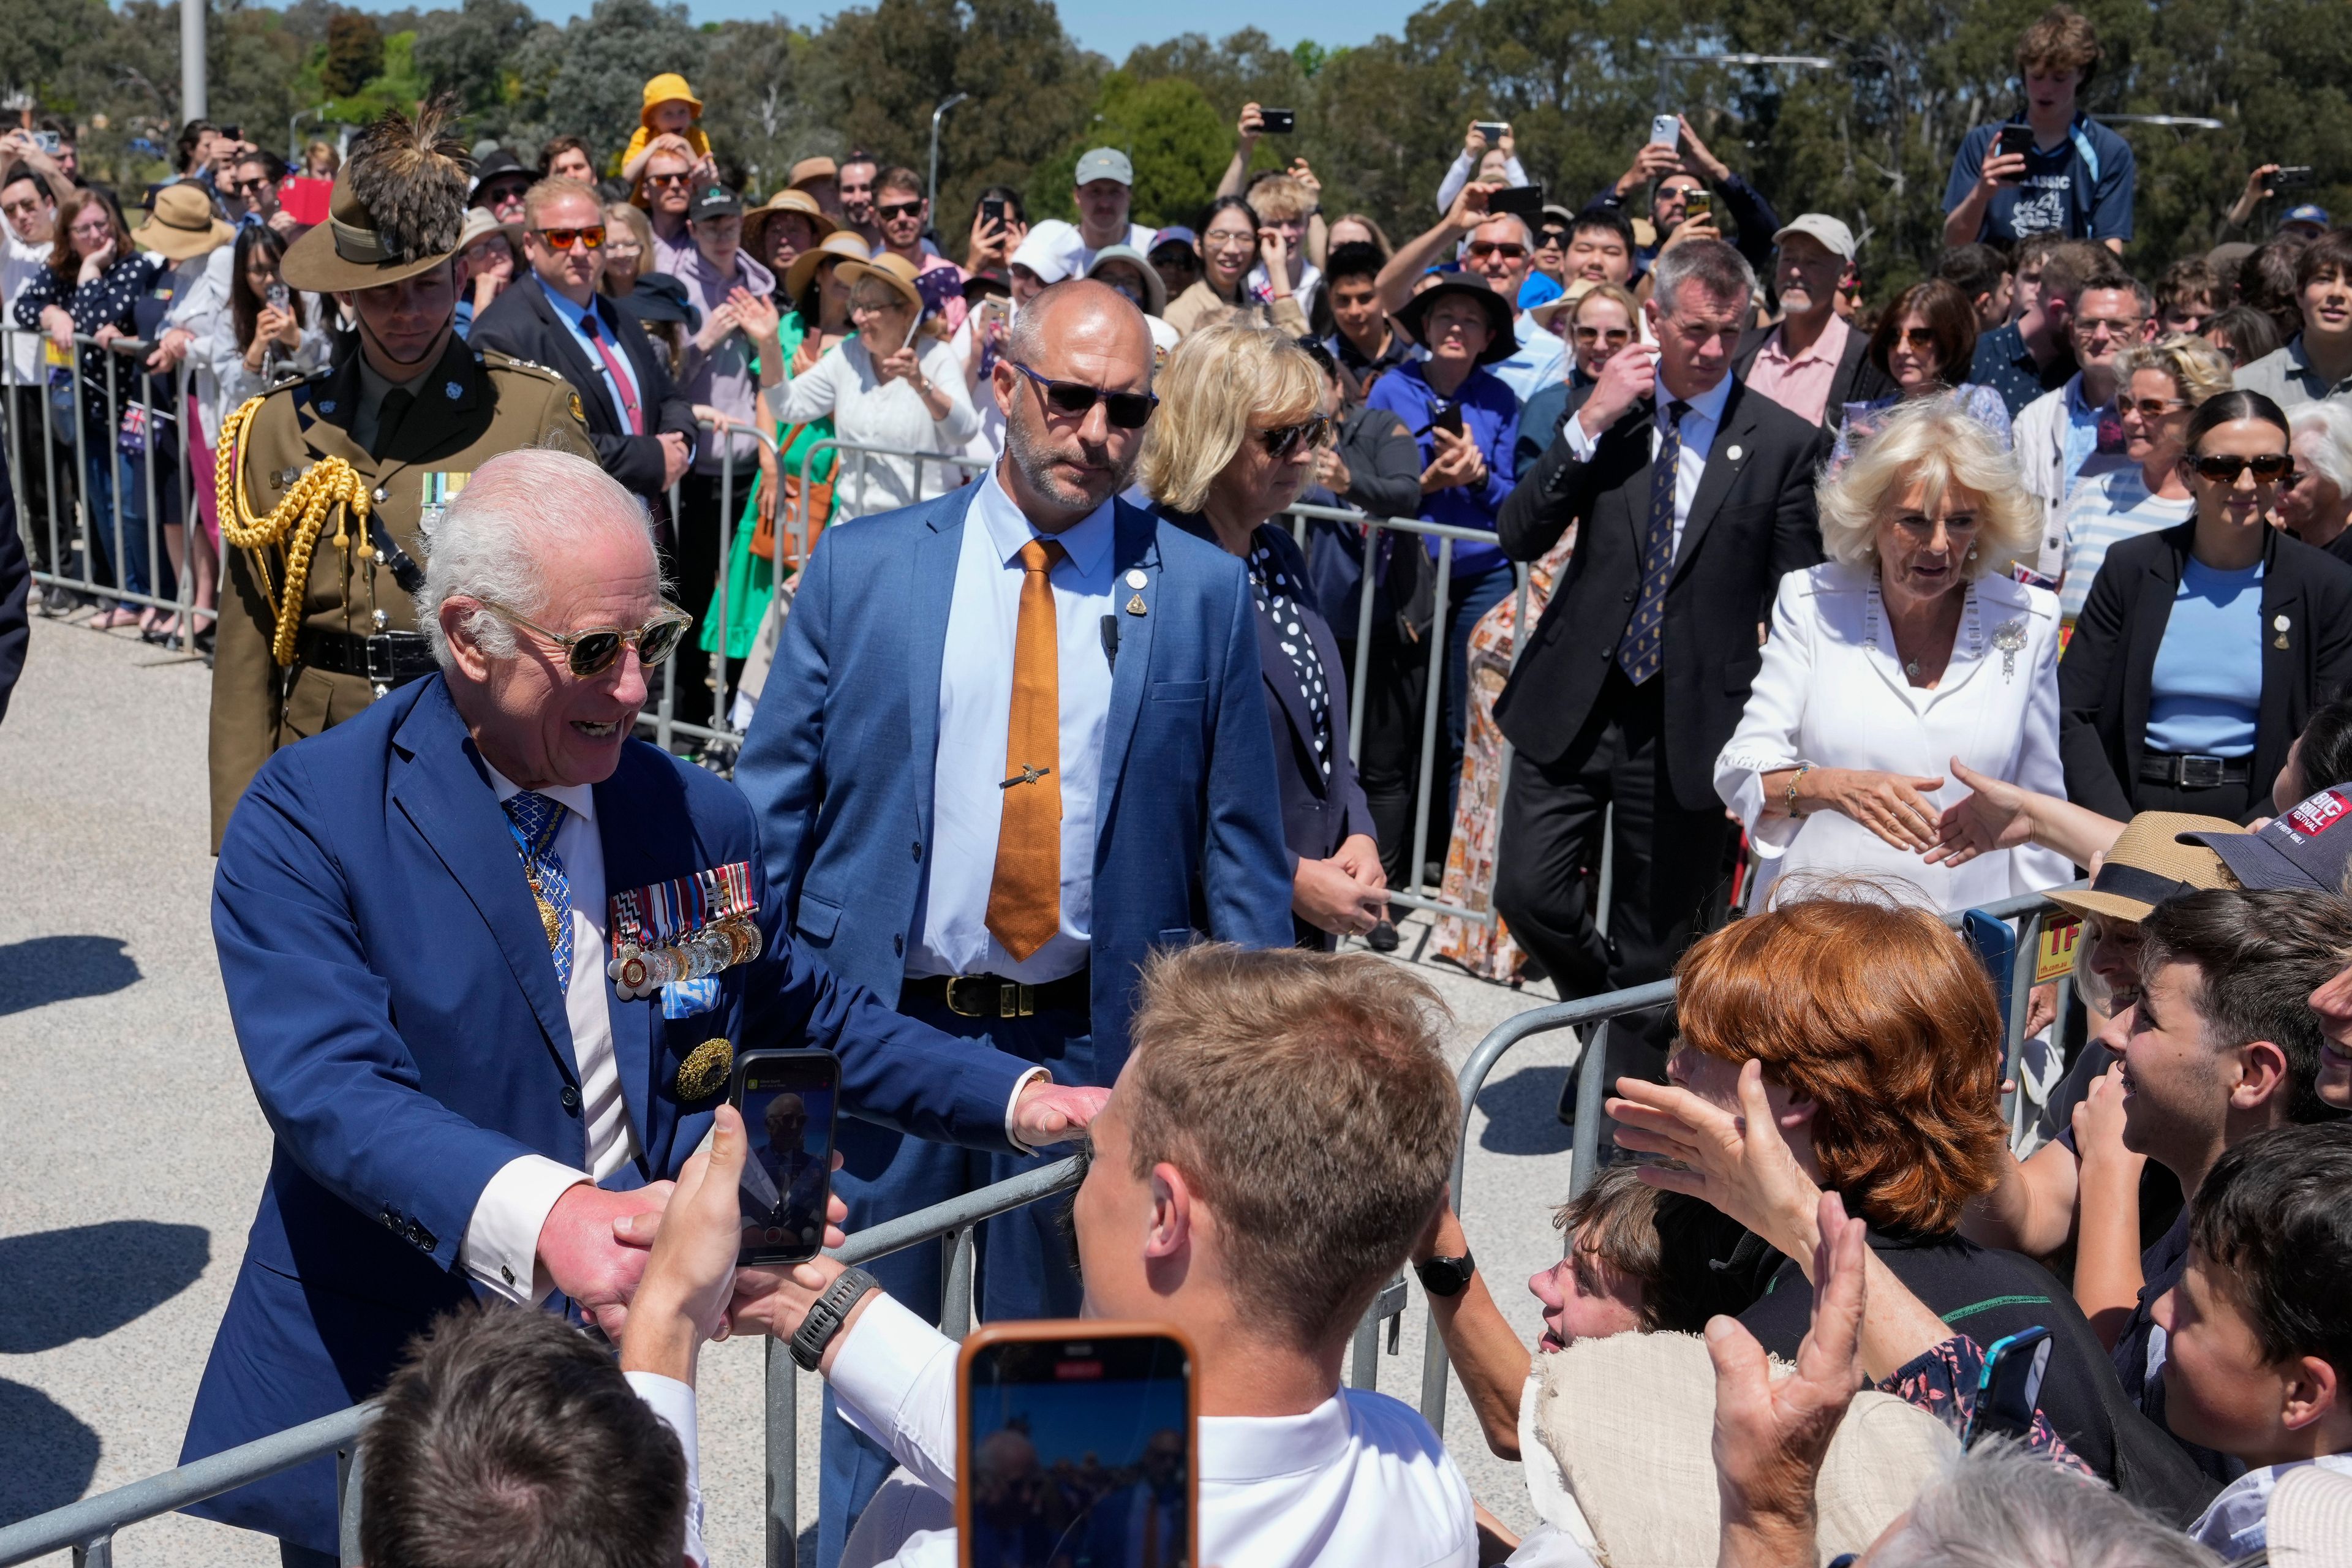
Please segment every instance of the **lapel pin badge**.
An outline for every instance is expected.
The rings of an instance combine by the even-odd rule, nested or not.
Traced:
[[[1139,568],[1129,570],[1126,576],[1127,584],[1135,589],[1140,589],[1147,585],[1148,579],[1145,574]]]
[[[1127,613],[1132,616],[1140,616],[1147,614],[1147,605],[1141,595],[1138,594],[1131,597],[1125,607]]]
[[[2273,640],[2273,647],[2284,650],[2290,647],[2287,635],[2290,625],[2290,617],[2284,613],[2275,616],[2273,623],[2276,635]]]
[[[1736,444],[1729,447],[1726,454],[1728,461],[1738,462],[1744,455],[1743,448]]]

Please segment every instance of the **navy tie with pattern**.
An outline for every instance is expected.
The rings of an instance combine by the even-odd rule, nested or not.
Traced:
[[[1641,685],[1656,675],[1663,665],[1663,613],[1675,560],[1675,521],[1680,451],[1679,424],[1689,405],[1679,400],[1668,404],[1653,464],[1650,505],[1642,561],[1642,583],[1637,605],[1617,651],[1617,663],[1633,684]]]
[[[523,791],[509,798],[503,805],[551,950],[561,989],[568,990],[572,961],[572,904],[567,874],[552,846],[568,808],[541,793]]]

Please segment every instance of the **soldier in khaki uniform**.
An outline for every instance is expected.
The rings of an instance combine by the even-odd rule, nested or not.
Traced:
[[[289,288],[338,294],[357,311],[357,340],[330,370],[282,384],[236,411],[218,446],[226,571],[216,649],[209,751],[215,848],[244,789],[275,750],[346,720],[387,690],[436,668],[412,606],[437,510],[489,457],[520,447],[548,446],[593,458],[577,393],[553,371],[469,347],[453,331],[458,288],[454,268],[469,184],[459,144],[442,139],[443,114],[429,107],[414,121],[389,113],[360,136],[335,183],[331,216],[288,248],[280,272]],[[291,626],[281,623],[289,599],[299,606]]]

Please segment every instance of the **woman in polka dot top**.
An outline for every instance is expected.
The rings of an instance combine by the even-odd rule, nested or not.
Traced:
[[[1197,329],[1172,353],[1155,386],[1160,400],[1141,474],[1160,518],[1240,557],[1251,586],[1293,879],[1293,913],[1302,945],[1329,947],[1337,935],[1367,934],[1386,917],[1387,897],[1370,814],[1349,756],[1347,686],[1338,647],[1307,582],[1305,555],[1281,515],[1311,479],[1314,453],[1333,433],[1321,410],[1325,381],[1317,363],[1286,335],[1255,323],[1237,321]]]

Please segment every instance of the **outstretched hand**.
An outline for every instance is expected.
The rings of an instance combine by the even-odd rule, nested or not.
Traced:
[[[1108,1089],[1087,1086],[1061,1086],[1041,1079],[1024,1087],[1015,1105],[1014,1130],[1021,1142],[1034,1150],[1076,1138],[1099,1112],[1110,1094]]]
[[[1741,1067],[1738,1081],[1739,1114],[1733,1114],[1685,1089],[1627,1078],[1618,1080],[1618,1096],[1606,1101],[1606,1111],[1619,1125],[1614,1138],[1620,1148],[1663,1156],[1675,1163],[1641,1165],[1640,1179],[1647,1184],[1698,1197],[1792,1258],[1811,1249],[1811,1224],[1821,1193],[1783,1137],[1762,1079],[1762,1063],[1751,1058]]]
[[[1974,771],[1955,756],[1950,763],[1952,776],[1973,792],[1942,811],[1936,820],[1933,842],[1921,852],[1924,862],[1957,868],[1981,855],[2021,846],[2029,841],[2034,827],[2028,809],[2029,793],[2013,784]]]
[[[1814,1561],[1815,1486],[1831,1441],[1862,1380],[1861,1336],[1865,1300],[1865,1226],[1844,1215],[1838,1194],[1825,1192],[1818,1200],[1812,1321],[1800,1347],[1794,1373],[1774,1382],[1762,1347],[1738,1320],[1718,1316],[1706,1324],[1706,1337],[1717,1380],[1712,1451],[1717,1469],[1722,1530],[1718,1563],[1721,1568],[1763,1568]]]

